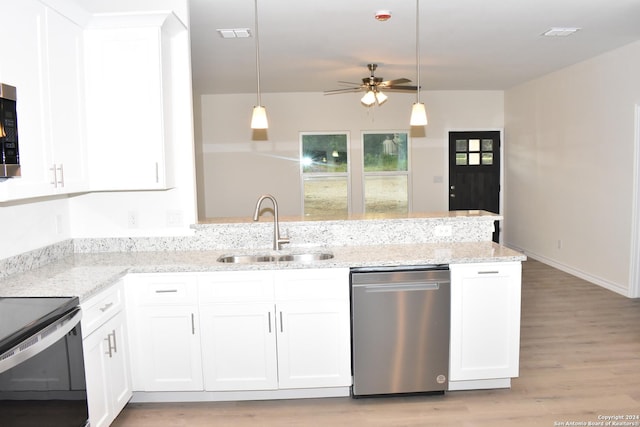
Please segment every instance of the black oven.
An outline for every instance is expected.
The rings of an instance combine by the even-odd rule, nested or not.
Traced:
[[[88,427],[88,409],[80,323],[81,314],[78,297],[26,297],[22,298],[0,298],[0,425],[8,427],[46,426],[51,427]]]

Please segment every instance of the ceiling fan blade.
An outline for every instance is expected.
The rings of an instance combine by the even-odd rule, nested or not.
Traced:
[[[362,90],[360,87],[356,87],[358,88],[351,88],[339,89],[324,91],[324,95],[328,95],[345,93],[358,92]]]
[[[339,84],[346,84],[355,86],[359,86],[359,87],[363,85],[360,83],[350,82],[342,81],[338,81]]]
[[[382,82],[381,81],[380,86],[384,86],[386,87],[400,84],[409,83],[411,82],[411,80],[404,78],[399,78],[401,79],[396,79]]]
[[[387,90],[394,91],[411,91],[415,92],[418,88],[417,86],[395,85],[397,86],[388,86],[381,89]]]

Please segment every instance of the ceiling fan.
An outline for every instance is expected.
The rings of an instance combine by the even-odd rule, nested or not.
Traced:
[[[367,64],[371,76],[362,78],[362,84],[349,82],[339,81],[340,84],[353,85],[351,87],[326,91],[323,93],[326,95],[365,91],[365,94],[360,101],[366,106],[371,106],[376,103],[379,105],[383,104],[388,98],[380,89],[395,91],[415,91],[419,88],[416,86],[409,86],[404,83],[411,83],[411,80],[405,78],[383,81],[383,77],[375,77],[375,71],[377,68],[377,64]]]

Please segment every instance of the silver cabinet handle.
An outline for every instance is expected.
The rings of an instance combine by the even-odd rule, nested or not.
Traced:
[[[114,303],[112,302],[105,304],[104,306],[100,308],[100,311],[104,313],[106,311],[111,307],[112,307]]]
[[[192,331],[192,335],[195,335],[195,317],[194,313],[191,313],[191,319]]]
[[[160,290],[155,290],[155,293],[176,293],[178,292],[177,289],[158,289]]]
[[[498,274],[501,272],[497,270],[492,270],[494,271],[478,271],[478,274]]]
[[[111,334],[107,334],[107,338],[104,339],[104,341],[107,341],[107,351],[104,353],[110,357],[111,358],[113,357],[112,352],[111,338]]]
[[[53,164],[51,168],[48,169],[52,172],[52,174],[53,180],[49,183],[51,184],[55,187],[53,188],[57,188],[58,183],[57,174],[57,168],[55,164]]]
[[[268,325],[269,333],[272,333],[271,318],[271,313],[269,310],[268,315]]]
[[[280,320],[280,329],[282,333],[283,331],[283,314],[281,310],[279,314]]]
[[[118,352],[117,348],[116,337],[116,333],[115,328],[112,333],[113,341],[113,350],[116,354]]]
[[[61,186],[59,187],[64,187],[64,177],[63,164],[60,164],[58,168],[57,168],[59,172],[58,183]]]

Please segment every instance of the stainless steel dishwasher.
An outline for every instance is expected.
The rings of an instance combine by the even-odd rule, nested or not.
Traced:
[[[353,397],[407,393],[444,393],[448,385],[450,318],[450,276],[448,266],[422,266],[413,268],[359,268],[351,270],[351,289]]]

